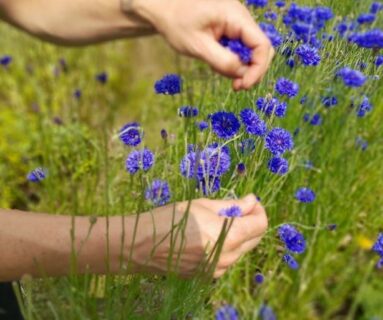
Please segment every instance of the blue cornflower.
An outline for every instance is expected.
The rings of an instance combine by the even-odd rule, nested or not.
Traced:
[[[260,284],[262,284],[264,281],[264,275],[260,273],[256,273],[254,277],[254,279],[255,283]]]
[[[178,109],[178,114],[180,117],[189,118],[193,117],[197,117],[199,113],[199,111],[197,107],[189,106],[183,106]]]
[[[274,21],[278,19],[278,17],[277,13],[276,13],[272,11],[268,11],[264,14],[264,18],[268,20]]]
[[[181,161],[180,168],[181,173],[184,177],[191,178],[195,178],[199,180],[202,180],[207,177],[219,177],[226,173],[229,170],[231,161],[228,153],[224,152],[222,148],[211,148],[209,147],[202,151],[191,151],[185,155]]]
[[[260,309],[259,312],[259,316],[260,320],[277,320],[277,318],[272,309],[268,306],[264,304],[263,304]]]
[[[228,49],[237,55],[244,64],[248,64],[251,62],[252,58],[252,53],[253,55],[252,49],[248,48],[240,39],[230,39],[226,37],[222,37],[220,41],[221,45]]]
[[[160,133],[161,137],[163,140],[167,140],[168,136],[168,133],[166,129],[161,129]]]
[[[9,65],[12,61],[12,57],[9,55],[5,55],[1,57],[0,60],[0,64],[5,67]]]
[[[182,89],[182,80],[180,76],[176,74],[168,74],[159,80],[155,82],[154,88],[156,93],[158,94],[171,95],[175,95],[180,93]]]
[[[241,141],[240,141],[238,145],[240,153],[246,155],[248,155],[254,152],[255,150],[255,140],[252,138],[247,138],[249,139],[245,139]]]
[[[262,8],[267,6],[268,2],[268,0],[246,0],[246,4],[249,6],[261,7]]]
[[[370,13],[376,14],[377,13],[382,10],[383,10],[383,3],[379,2],[373,2],[371,5],[370,9]]]
[[[130,153],[126,161],[126,167],[127,171],[131,174],[135,174],[136,173],[140,170],[147,171],[153,166],[154,162],[154,155],[149,149],[145,148],[142,150],[135,150]]]
[[[197,188],[202,191],[203,195],[208,196],[215,193],[219,191],[221,187],[221,182],[220,178],[216,177],[207,177],[200,180],[197,180]]]
[[[383,267],[383,258],[382,258],[377,262],[376,267],[378,269],[382,269]]]
[[[108,74],[105,72],[100,72],[102,73],[98,73],[96,76],[96,80],[102,84],[106,84],[108,80]]]
[[[145,199],[151,202],[156,207],[165,205],[169,202],[171,198],[171,194],[169,186],[167,182],[162,180],[156,179],[158,180],[154,180],[150,186],[148,186],[145,192]]]
[[[369,101],[368,97],[364,96],[362,101],[357,110],[357,116],[360,117],[364,117],[367,113],[371,112],[371,111],[373,107],[371,103]]]
[[[231,218],[235,217],[239,217],[242,215],[242,211],[240,207],[235,205],[232,206],[227,208],[224,208],[219,211],[219,215],[222,216]]]
[[[291,57],[286,60],[286,65],[290,67],[292,70],[295,66],[295,59]]]
[[[301,254],[305,251],[306,247],[306,242],[303,235],[293,226],[289,224],[285,224],[280,227],[279,226],[278,233],[280,238],[284,243],[286,247],[289,251],[297,254]]]
[[[46,178],[47,174],[46,170],[40,167],[38,167],[27,174],[27,180],[28,180],[35,183],[43,181]]]
[[[337,224],[332,223],[332,224],[327,225],[327,229],[330,231],[335,231],[337,228]]]
[[[287,151],[292,150],[294,146],[294,143],[291,134],[286,130],[282,128],[274,128],[266,135],[265,142],[265,146],[272,154],[277,156],[283,154]]]
[[[78,100],[81,98],[82,94],[81,90],[80,89],[76,89],[73,93],[73,97],[77,99]]]
[[[364,85],[367,79],[367,77],[361,72],[360,71],[351,69],[351,68],[346,67],[339,70],[336,75],[342,78],[345,85],[349,87],[360,87]]]
[[[262,111],[265,115],[270,116],[273,114],[278,117],[283,117],[286,115],[287,107],[287,103],[285,102],[281,102],[276,98],[269,98],[265,97],[267,98],[260,98],[256,101],[256,105],[258,109],[258,110]]]
[[[217,310],[215,314],[215,320],[239,320],[239,314],[238,312],[233,306],[229,305],[225,304],[227,305],[224,305]]]
[[[199,121],[201,122],[197,122],[196,124],[200,132],[201,130],[201,132],[204,131],[209,128],[209,126],[208,122],[204,121]]]
[[[237,166],[237,172],[239,175],[243,175],[246,171],[246,165],[243,163],[239,163]]]
[[[297,48],[295,52],[296,54],[300,59],[303,64],[307,66],[316,66],[320,63],[321,59],[321,57],[319,53],[319,50],[306,44],[302,44]]]
[[[140,144],[142,140],[143,133],[142,129],[138,123],[136,122],[132,122],[125,125],[120,129],[119,133],[119,137],[122,142],[126,145],[131,146],[136,146]]]
[[[380,233],[378,236],[378,237],[372,248],[372,250],[378,254],[379,256],[383,258],[383,233]]]
[[[275,3],[276,6],[280,8],[284,7],[286,4],[287,3],[283,0],[277,0]]]
[[[308,98],[307,95],[304,95],[300,100],[300,104],[303,105],[307,102]]]
[[[310,203],[314,201],[316,197],[316,195],[312,189],[306,187],[302,187],[297,190],[295,194],[295,198],[299,201],[303,203]]]
[[[268,161],[268,167],[269,169],[272,173],[280,175],[284,175],[288,172],[289,168],[289,164],[287,160],[283,158],[279,157],[274,157]]]
[[[322,118],[320,114],[319,113],[315,113],[317,114],[314,114],[312,118],[311,117],[310,125],[314,126],[318,126],[322,124]]]
[[[380,55],[376,57],[375,61],[375,65],[378,67],[382,66],[383,64],[383,55]]]
[[[219,138],[228,139],[229,139],[236,135],[240,128],[240,123],[234,113],[222,111],[221,111],[214,113],[211,117],[212,130]]]
[[[310,119],[311,115],[309,113],[305,113],[303,117],[303,121],[306,122],[308,122]]]
[[[260,136],[264,136],[267,130],[267,128],[266,124],[256,113],[256,112],[251,109],[243,109],[240,114],[241,119],[245,127],[246,131],[250,134]]]
[[[275,88],[278,93],[283,96],[287,96],[290,98],[294,97],[298,94],[299,90],[299,85],[285,78],[280,78],[277,82]]]
[[[291,269],[296,270],[299,268],[299,265],[295,258],[291,255],[290,254],[286,254],[283,256],[283,260]]]
[[[358,46],[366,48],[377,48],[375,49],[383,48],[383,31],[380,29],[373,29],[363,33],[359,33],[355,35],[352,39]]]
[[[375,14],[370,13],[366,13],[364,14],[360,14],[357,19],[357,22],[360,24],[370,24],[374,22],[376,17]]]
[[[334,106],[338,104],[338,100],[336,96],[327,96],[322,99],[322,103],[324,106],[329,108]]]
[[[283,36],[281,35],[273,24],[263,23],[259,23],[259,25],[263,31],[269,39],[273,46],[275,48],[279,47],[283,42]]]

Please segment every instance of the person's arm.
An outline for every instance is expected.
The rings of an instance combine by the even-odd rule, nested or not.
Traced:
[[[58,43],[78,45],[119,38],[160,32],[172,47],[183,54],[203,60],[219,73],[233,79],[233,86],[234,90],[248,89],[262,80],[273,58],[274,51],[269,40],[256,23],[246,8],[237,0],[131,0],[131,9],[129,13],[123,11],[122,1],[129,0],[0,0],[0,17],[26,31],[43,39]],[[254,51],[251,64],[244,66],[235,54],[222,47],[218,42],[223,35],[234,39],[239,38]]]
[[[16,280],[27,274],[35,277],[46,276],[62,276],[70,273],[72,262],[76,261],[74,272],[81,274],[87,272],[101,274],[108,272],[119,273],[122,267],[123,272],[144,272],[165,273],[168,267],[170,246],[170,236],[169,232],[172,228],[172,221],[179,222],[184,215],[188,206],[185,202],[154,209],[153,212],[140,214],[134,245],[132,246],[136,216],[118,216],[109,218],[109,241],[106,240],[107,221],[105,217],[100,217],[94,222],[88,217],[75,217],[73,230],[72,217],[7,210],[0,210],[0,282]],[[244,216],[236,219],[226,239],[215,273],[216,277],[221,276],[241,255],[256,247],[267,227],[267,218],[262,207],[252,195],[244,199],[235,201],[216,201],[204,199],[194,200],[190,206],[188,223],[185,232],[185,246],[182,251],[178,273],[184,277],[191,277],[205,257],[207,247],[211,246],[218,240],[224,219],[218,215],[219,210],[235,204],[241,207]],[[180,236],[174,246],[175,253],[180,251]],[[131,269],[126,269],[129,260]],[[175,255],[172,261],[177,261],[177,255]],[[74,252],[77,260],[72,259]]]

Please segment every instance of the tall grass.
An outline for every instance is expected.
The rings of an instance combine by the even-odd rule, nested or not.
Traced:
[[[348,89],[333,77],[340,65],[358,68],[361,62],[368,62],[365,74],[383,76],[383,69],[373,66],[373,53],[356,47],[338,38],[326,44],[322,50],[323,60],[317,68],[288,68],[282,55],[278,55],[264,81],[251,91],[238,93],[231,92],[229,82],[213,74],[198,62],[172,63],[174,55],[162,47],[156,55],[148,54],[148,59],[154,59],[174,70],[182,70],[184,81],[183,95],[172,98],[152,94],[152,84],[163,71],[156,63],[152,68],[135,66],[138,58],[134,53],[140,45],[147,49],[162,46],[157,43],[121,42],[85,49],[63,49],[40,43],[2,26],[3,48],[15,58],[10,67],[1,69],[0,131],[4,138],[0,140],[1,160],[1,205],[55,214],[85,215],[91,217],[135,214],[151,208],[143,199],[142,188],[154,178],[162,178],[170,182],[173,202],[202,196],[179,174],[179,164],[189,143],[205,146],[217,140],[212,132],[198,133],[193,121],[177,118],[177,106],[188,104],[199,106],[201,120],[219,109],[237,113],[245,107],[252,107],[256,98],[272,93],[276,79],[283,75],[300,84],[300,96],[290,101],[286,118],[268,118],[269,127],[280,126],[292,132],[299,127],[301,132],[295,137],[295,148],[288,158],[290,162],[290,174],[280,177],[267,171],[268,152],[264,151],[262,138],[256,139],[256,150],[252,155],[244,156],[239,151],[238,141],[248,137],[243,131],[230,142],[233,172],[238,161],[247,165],[246,175],[239,177],[235,173],[226,175],[222,182],[222,188],[213,198],[236,198],[251,192],[257,194],[266,208],[270,222],[269,230],[258,248],[245,256],[221,280],[205,282],[199,277],[191,280],[182,280],[172,273],[166,277],[151,275],[71,275],[64,278],[25,279],[17,289],[25,319],[210,319],[218,307],[225,303],[234,304],[243,319],[255,319],[261,305],[266,304],[273,308],[279,319],[369,319],[383,317],[383,274],[375,269],[376,257],[368,250],[382,226],[383,155],[382,112],[383,79],[371,80],[361,89]],[[145,130],[144,144],[156,151],[156,163],[154,169],[139,177],[130,177],[123,166],[129,151],[115,138],[120,125],[131,120],[140,120]],[[281,259],[284,250],[276,236],[276,228],[284,222],[295,224],[304,234],[308,242],[308,251],[298,260],[301,266],[298,271],[288,269]],[[343,15],[355,16],[368,10],[371,1],[305,1],[305,3],[331,6],[337,14],[337,21]],[[358,119],[349,103],[365,94],[369,96],[375,108],[366,118]],[[39,185],[25,184],[25,173],[36,166],[49,168],[49,178]],[[300,186],[310,186],[318,196],[313,204],[303,205],[294,200],[294,192]],[[320,112],[323,118],[322,126],[314,127],[301,120],[306,112]],[[322,96],[337,95],[340,104],[330,110],[321,105]],[[95,74],[107,69],[110,79],[104,86],[94,80]],[[368,150],[362,151],[355,143],[357,136],[368,140]],[[257,286],[252,279],[257,271],[265,274],[265,283]],[[163,144],[159,132],[162,127],[169,132],[168,142]],[[76,87],[83,91],[79,100],[72,96]],[[298,102],[303,95],[308,95],[307,103],[303,106]],[[312,170],[304,167],[307,160],[314,162]],[[328,231],[328,224],[338,224],[335,231]],[[144,68],[145,77],[134,76]],[[382,25],[381,15],[376,25]],[[65,58],[65,65],[58,61]],[[253,11],[259,17],[261,11]]]

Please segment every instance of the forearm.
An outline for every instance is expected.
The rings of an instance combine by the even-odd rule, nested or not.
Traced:
[[[0,12],[3,19],[36,36],[49,41],[62,44],[77,45],[92,43],[112,39],[141,35],[150,34],[154,32],[153,28],[150,24],[134,15],[128,15],[122,12],[120,0],[0,0]]]
[[[69,274],[73,266],[73,271],[81,274],[87,272],[102,274],[108,271],[115,273],[119,271],[121,258],[121,245],[123,245],[124,252],[128,252],[132,235],[130,217],[126,223],[126,229],[123,231],[121,217],[114,217],[109,219],[109,251],[107,247],[107,227],[106,218],[98,218],[94,223],[87,217],[78,217],[62,216],[6,210],[0,210],[0,281],[8,281],[20,279],[23,275],[28,274],[35,277],[45,276],[61,276]],[[124,231],[125,241],[121,241]]]

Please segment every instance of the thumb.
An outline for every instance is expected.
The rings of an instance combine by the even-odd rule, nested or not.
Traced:
[[[199,58],[203,60],[207,63],[217,72],[225,76],[232,78],[241,78],[247,72],[248,68],[247,66],[243,65],[238,56],[229,50],[225,48],[212,36],[204,36],[202,43],[203,43],[203,49],[200,54]]]

